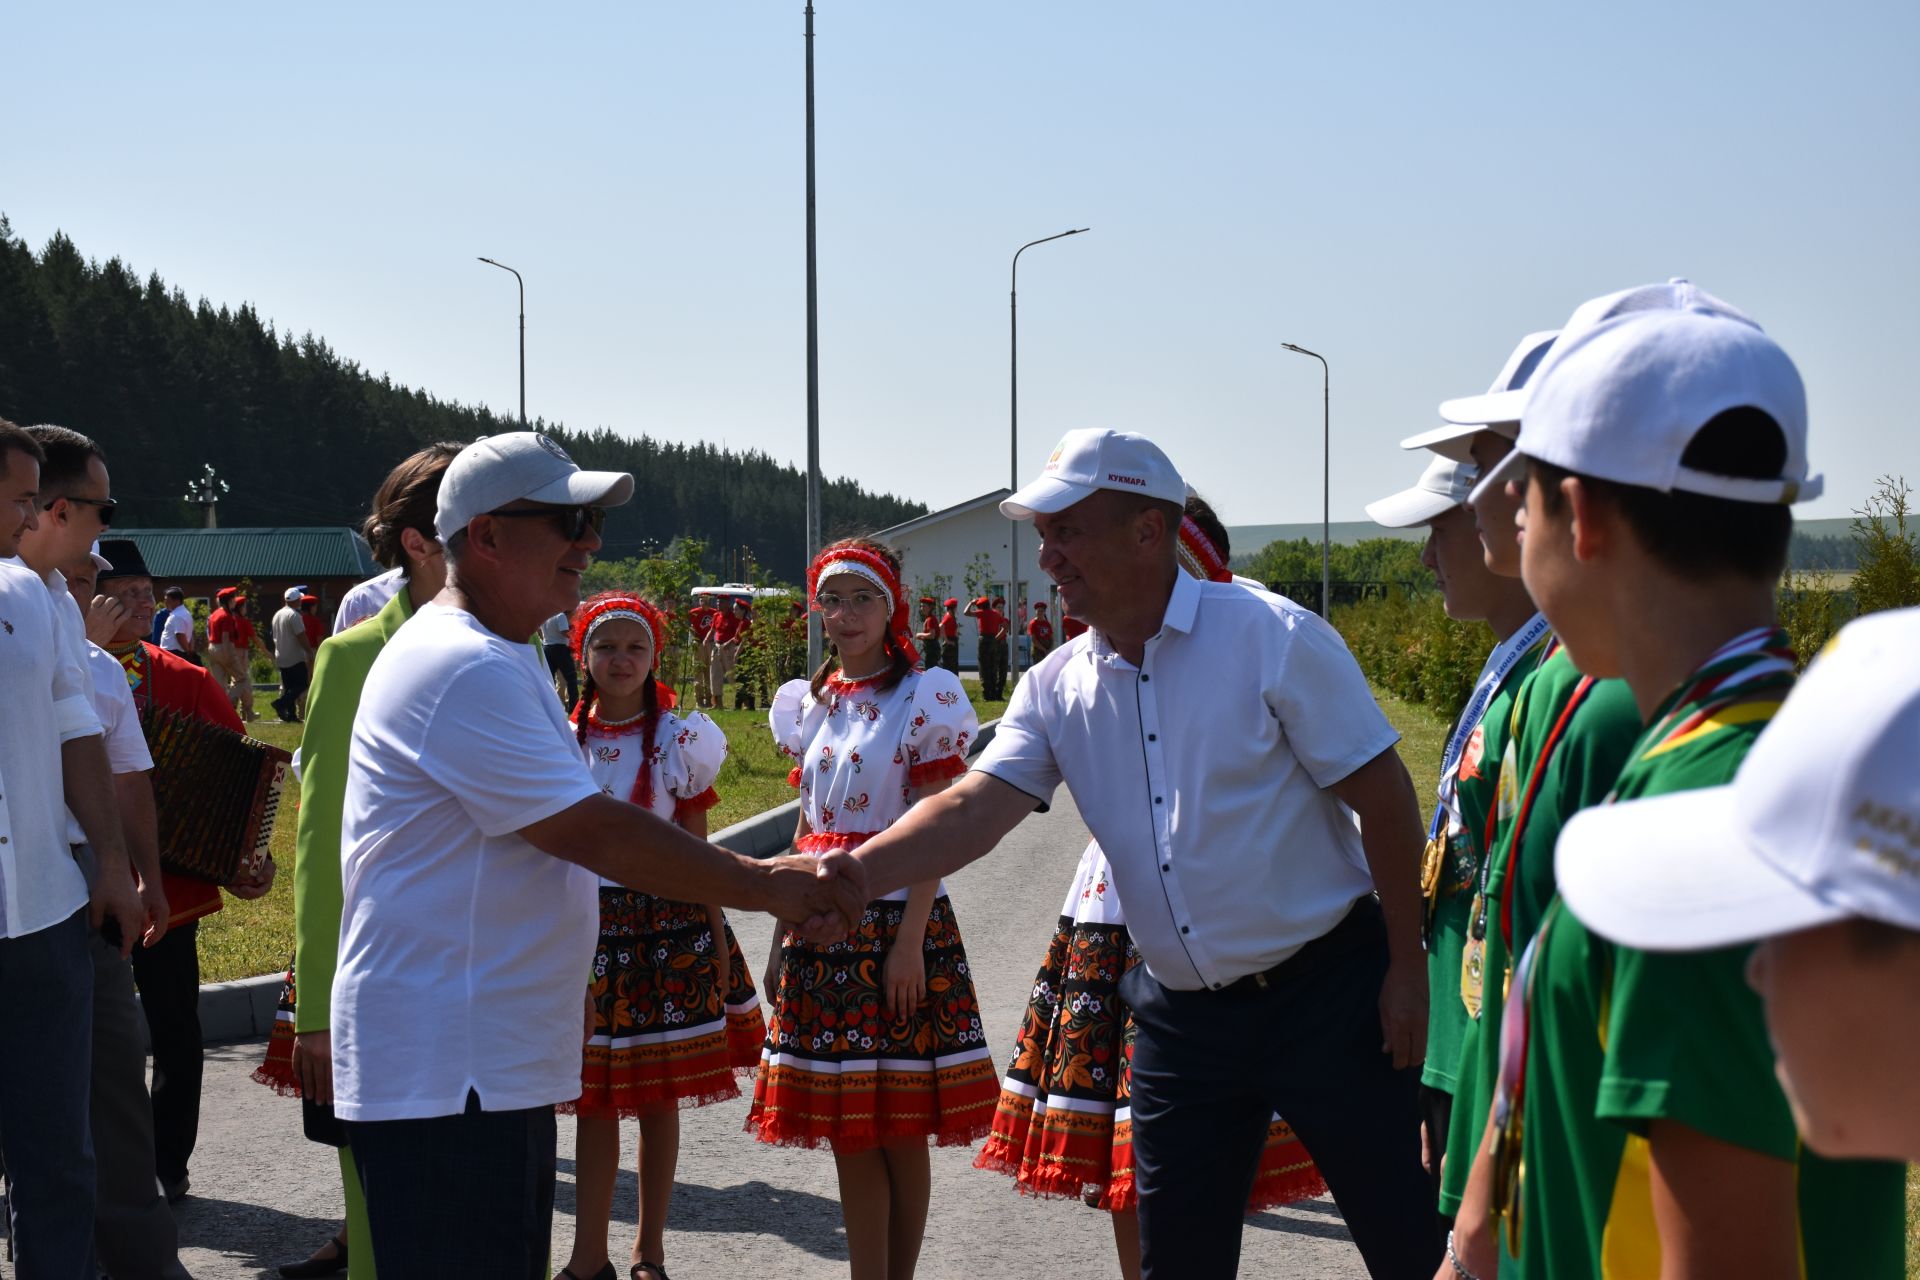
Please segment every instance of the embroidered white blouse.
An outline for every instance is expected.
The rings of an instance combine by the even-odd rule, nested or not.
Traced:
[[[670,822],[686,810],[709,808],[719,798],[709,793],[729,750],[724,733],[712,719],[696,710],[683,717],[671,711],[661,711],[649,766],[653,771],[651,812]],[[623,801],[634,801],[644,745],[640,719],[614,724],[590,723],[583,749],[590,774],[603,793]],[[601,877],[601,887],[623,888],[618,882]]]
[[[806,680],[789,681],[776,692],[769,715],[774,742],[798,766],[790,779],[797,784],[812,837],[799,848],[849,847],[887,828],[906,813],[912,788],[964,773],[967,748],[978,731],[978,720],[958,678],[943,668],[909,674],[890,689],[879,689],[877,680],[850,681],[830,677],[825,700],[815,700]],[[905,900],[905,889],[887,895],[888,900]]]

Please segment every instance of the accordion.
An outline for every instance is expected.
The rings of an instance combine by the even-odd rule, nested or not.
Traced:
[[[150,704],[140,718],[154,764],[153,775],[161,864],[164,871],[224,885],[264,864],[291,757],[287,751],[202,719]]]

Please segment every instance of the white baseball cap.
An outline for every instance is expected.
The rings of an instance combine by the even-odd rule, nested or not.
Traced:
[[[1752,503],[1791,503],[1819,496],[1823,478],[1810,475],[1806,453],[1807,415],[1804,386],[1790,358],[1749,316],[1681,278],[1600,297],[1578,307],[1536,374],[1523,414],[1517,451],[1482,478],[1486,487],[1517,476],[1520,454],[1589,476],[1664,492],[1681,491]],[[1755,407],[1773,418],[1785,438],[1788,458],[1779,478],[1755,479],[1714,474],[1682,466],[1681,457],[1699,429],[1725,410]]]
[[[100,572],[110,571],[113,567],[110,561],[101,554],[99,541],[95,540],[90,547],[90,558],[96,570]]]
[[[1587,809],[1568,822],[1557,843],[1558,886],[1572,909],[1591,929],[1627,945],[1651,950],[1696,950],[1767,937],[1855,916],[1871,917],[1909,930],[1920,928],[1920,687],[1920,608],[1869,615],[1846,626],[1807,672],[1749,752],[1732,784]]]
[[[1443,454],[1437,454],[1430,461],[1414,486],[1367,505],[1364,511],[1376,523],[1389,528],[1406,528],[1425,524],[1464,503],[1473,487],[1478,469],[1471,461],[1461,461]]]
[[[446,468],[438,493],[435,528],[443,541],[464,530],[473,518],[522,499],[557,505],[619,506],[630,500],[635,482],[629,473],[581,471],[559,444],[542,433],[521,430],[484,438],[465,447]]]
[[[294,604],[299,602],[303,593],[299,587],[289,587],[283,594],[283,600],[289,604]]]
[[[1068,432],[1052,452],[1040,476],[998,504],[1002,514],[1014,519],[1029,519],[1036,515],[1057,513],[1105,488],[1183,505],[1189,488],[1164,452],[1144,435],[1085,427]]]
[[[1485,394],[1446,400],[1439,407],[1439,415],[1447,425],[1402,440],[1402,449],[1428,449],[1459,460],[1470,460],[1469,444],[1473,436],[1483,430],[1492,430],[1511,439],[1518,435],[1520,417],[1526,403],[1531,380],[1561,331],[1551,330],[1527,334],[1515,348]]]

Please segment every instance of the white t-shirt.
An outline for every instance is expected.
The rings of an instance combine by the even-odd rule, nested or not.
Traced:
[[[307,644],[303,615],[291,605],[285,605],[274,615],[271,625],[274,641],[274,652],[276,667],[283,669],[306,663],[312,656]]]
[[[545,621],[540,628],[540,635],[543,645],[563,647],[569,645],[571,622],[567,614],[561,613],[553,616]]]
[[[105,743],[111,772],[118,775],[151,770],[153,763],[139,720],[139,713],[127,680],[126,670],[117,658],[90,642],[87,646],[95,711],[103,727]]]
[[[183,603],[166,611],[161,637],[161,647],[171,652],[183,654],[187,651],[194,629],[192,614]]]
[[[406,581],[404,571],[396,567],[350,588],[343,597],[333,620],[334,635],[375,615],[402,589]]]
[[[351,1122],[459,1115],[471,1089],[487,1111],[523,1109],[571,1100],[579,1095],[583,997],[599,926],[595,874],[535,849],[516,832],[599,793],[544,672],[528,660],[526,644],[496,636],[466,611],[429,603],[380,651],[364,687],[352,732],[342,831],[343,929],[332,1000],[336,1111]]]
[[[1016,687],[996,735],[974,767],[1045,802],[1063,780],[1110,864],[1132,938],[1154,978],[1173,990],[1218,987],[1273,966],[1337,924],[1372,884],[1352,812],[1326,789],[1395,744],[1397,737],[1340,636],[1320,618],[1283,597],[1233,584],[1205,583],[1181,573],[1177,578],[1158,633],[1148,641],[1139,667],[1122,658],[1093,630],[1052,652]]]

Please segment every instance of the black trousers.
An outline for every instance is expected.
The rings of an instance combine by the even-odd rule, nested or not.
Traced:
[[[196,1143],[200,1112],[204,1054],[198,1003],[200,977],[196,920],[170,928],[155,947],[136,946],[131,958],[151,1041],[153,1061],[152,1105],[156,1172],[163,1183],[172,1184],[185,1178]]]
[[[1423,1084],[1421,1088],[1421,1110],[1425,1137],[1423,1152],[1429,1175],[1429,1183],[1434,1203],[1438,1205],[1441,1191],[1443,1158],[1447,1148],[1453,1098],[1451,1093]],[[1453,1220],[1450,1216],[1442,1215],[1443,1227],[1450,1228]]]
[[[278,668],[281,684],[281,692],[271,703],[282,719],[292,719],[297,715],[299,700],[306,692],[310,685],[310,669],[304,662],[290,667]]]
[[[458,1276],[483,1280],[547,1280],[556,1176],[556,1121],[552,1106],[514,1111],[482,1112],[477,1095],[470,1090],[464,1114],[435,1118],[347,1123],[347,1134],[366,1202],[376,1270],[386,1277]]]
[[[1396,1069],[1382,1051],[1377,1001],[1388,961],[1384,924],[1376,900],[1363,897],[1339,925],[1298,952],[1260,989],[1178,991],[1165,988],[1138,965],[1121,982],[1136,1024],[1131,1101],[1144,1275],[1150,1280],[1226,1280],[1237,1271],[1243,1216],[1271,1112],[1276,1111],[1293,1127],[1324,1176],[1371,1275],[1382,1280],[1431,1280],[1444,1251],[1419,1147],[1419,1068]]]
[[[566,687],[566,704],[570,711],[579,700],[578,673],[570,646],[564,645],[543,645],[543,651],[550,673],[563,677]]]

